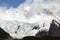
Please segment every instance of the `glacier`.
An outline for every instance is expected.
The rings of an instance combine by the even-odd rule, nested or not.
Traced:
[[[5,7],[7,6],[3,7],[1,5],[0,10],[0,27],[6,31],[6,32],[10,34],[10,36],[12,36],[14,38],[22,38],[26,36],[34,36],[40,31],[44,30],[45,31],[49,31],[50,26],[50,22],[51,23],[53,19],[60,23],[60,8],[59,10],[60,7],[59,0],[58,1],[56,0],[47,0],[45,3],[45,0],[26,0],[26,1],[16,8],[10,7],[12,8],[8,9]],[[36,31],[36,29],[32,29],[36,26],[39,27]],[[40,26],[38,26],[38,25],[39,25]]]

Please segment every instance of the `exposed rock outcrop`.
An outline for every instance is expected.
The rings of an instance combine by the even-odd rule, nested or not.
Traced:
[[[13,38],[6,32],[1,28],[0,29],[0,40],[13,40]]]
[[[53,20],[52,21],[51,25],[50,23],[50,27],[49,31],[45,32],[47,31],[41,31],[40,33],[40,31],[35,35],[38,37],[49,36],[60,36],[60,25],[57,21]],[[57,24],[58,24],[58,25],[57,26]]]
[[[0,30],[0,38],[7,39],[9,35],[7,32],[5,32],[1,27]]]
[[[60,24],[57,21],[54,20],[52,22],[49,30],[49,35],[51,35],[51,36],[60,36]],[[57,23],[57,24],[54,23]],[[58,24],[58,25],[57,25]],[[59,25],[59,26],[58,26]]]

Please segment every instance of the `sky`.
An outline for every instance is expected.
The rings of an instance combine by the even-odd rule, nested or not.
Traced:
[[[16,8],[21,4],[23,3],[27,0],[0,0],[0,6],[7,6],[7,8],[14,7],[12,8]],[[48,5],[49,2],[53,2],[53,0],[43,0],[43,3],[47,3]]]
[[[19,6],[20,4],[25,2],[25,0],[0,0],[0,6],[7,6],[8,8],[12,7],[15,8]]]

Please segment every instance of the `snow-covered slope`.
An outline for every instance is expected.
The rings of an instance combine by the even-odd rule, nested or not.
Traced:
[[[12,36],[14,38],[22,38],[26,36],[35,36],[35,34],[36,34],[38,30],[36,30],[32,29],[36,26],[38,27],[38,25],[34,23],[34,24],[27,23],[23,22],[13,21],[4,20],[0,20],[0,27],[6,31],[6,32],[10,34],[10,36]]]
[[[52,22],[53,19],[60,23],[60,10],[59,7],[60,7],[59,0],[57,1],[57,0],[48,0],[46,1],[46,0],[26,0],[24,3],[17,7],[17,8],[13,8],[12,6],[10,9],[7,9],[6,7],[0,7],[0,27],[3,28],[6,32],[8,32],[13,38],[22,38],[26,36],[35,36],[36,33],[39,31],[41,31],[41,30],[46,30],[46,31],[49,31],[49,28],[50,28],[50,24]],[[40,28],[38,30],[33,29],[36,26]],[[39,25],[39,26],[38,25]],[[33,29],[33,30],[32,30]]]
[[[9,33],[11,37],[12,36],[13,38],[22,38],[26,36],[35,36],[39,30],[44,30],[47,29],[47,27],[43,27],[43,24],[42,25],[37,23],[26,23],[26,22],[19,22],[19,21],[0,20],[0,27],[5,30],[6,32]],[[37,27],[37,28],[34,27]],[[39,28],[37,29],[37,28]],[[44,24],[45,25],[45,24]],[[39,25],[39,26],[38,26]]]

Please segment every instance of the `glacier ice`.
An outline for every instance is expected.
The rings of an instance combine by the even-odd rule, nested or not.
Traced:
[[[34,34],[32,34],[34,30],[32,30],[33,28],[36,24],[31,24],[23,22],[13,21],[4,20],[0,20],[0,27],[10,34],[10,36],[12,36],[14,38],[21,38],[25,36],[34,36]],[[18,29],[18,27],[19,27],[19,28]],[[36,32],[36,31],[35,30],[35,32]]]

